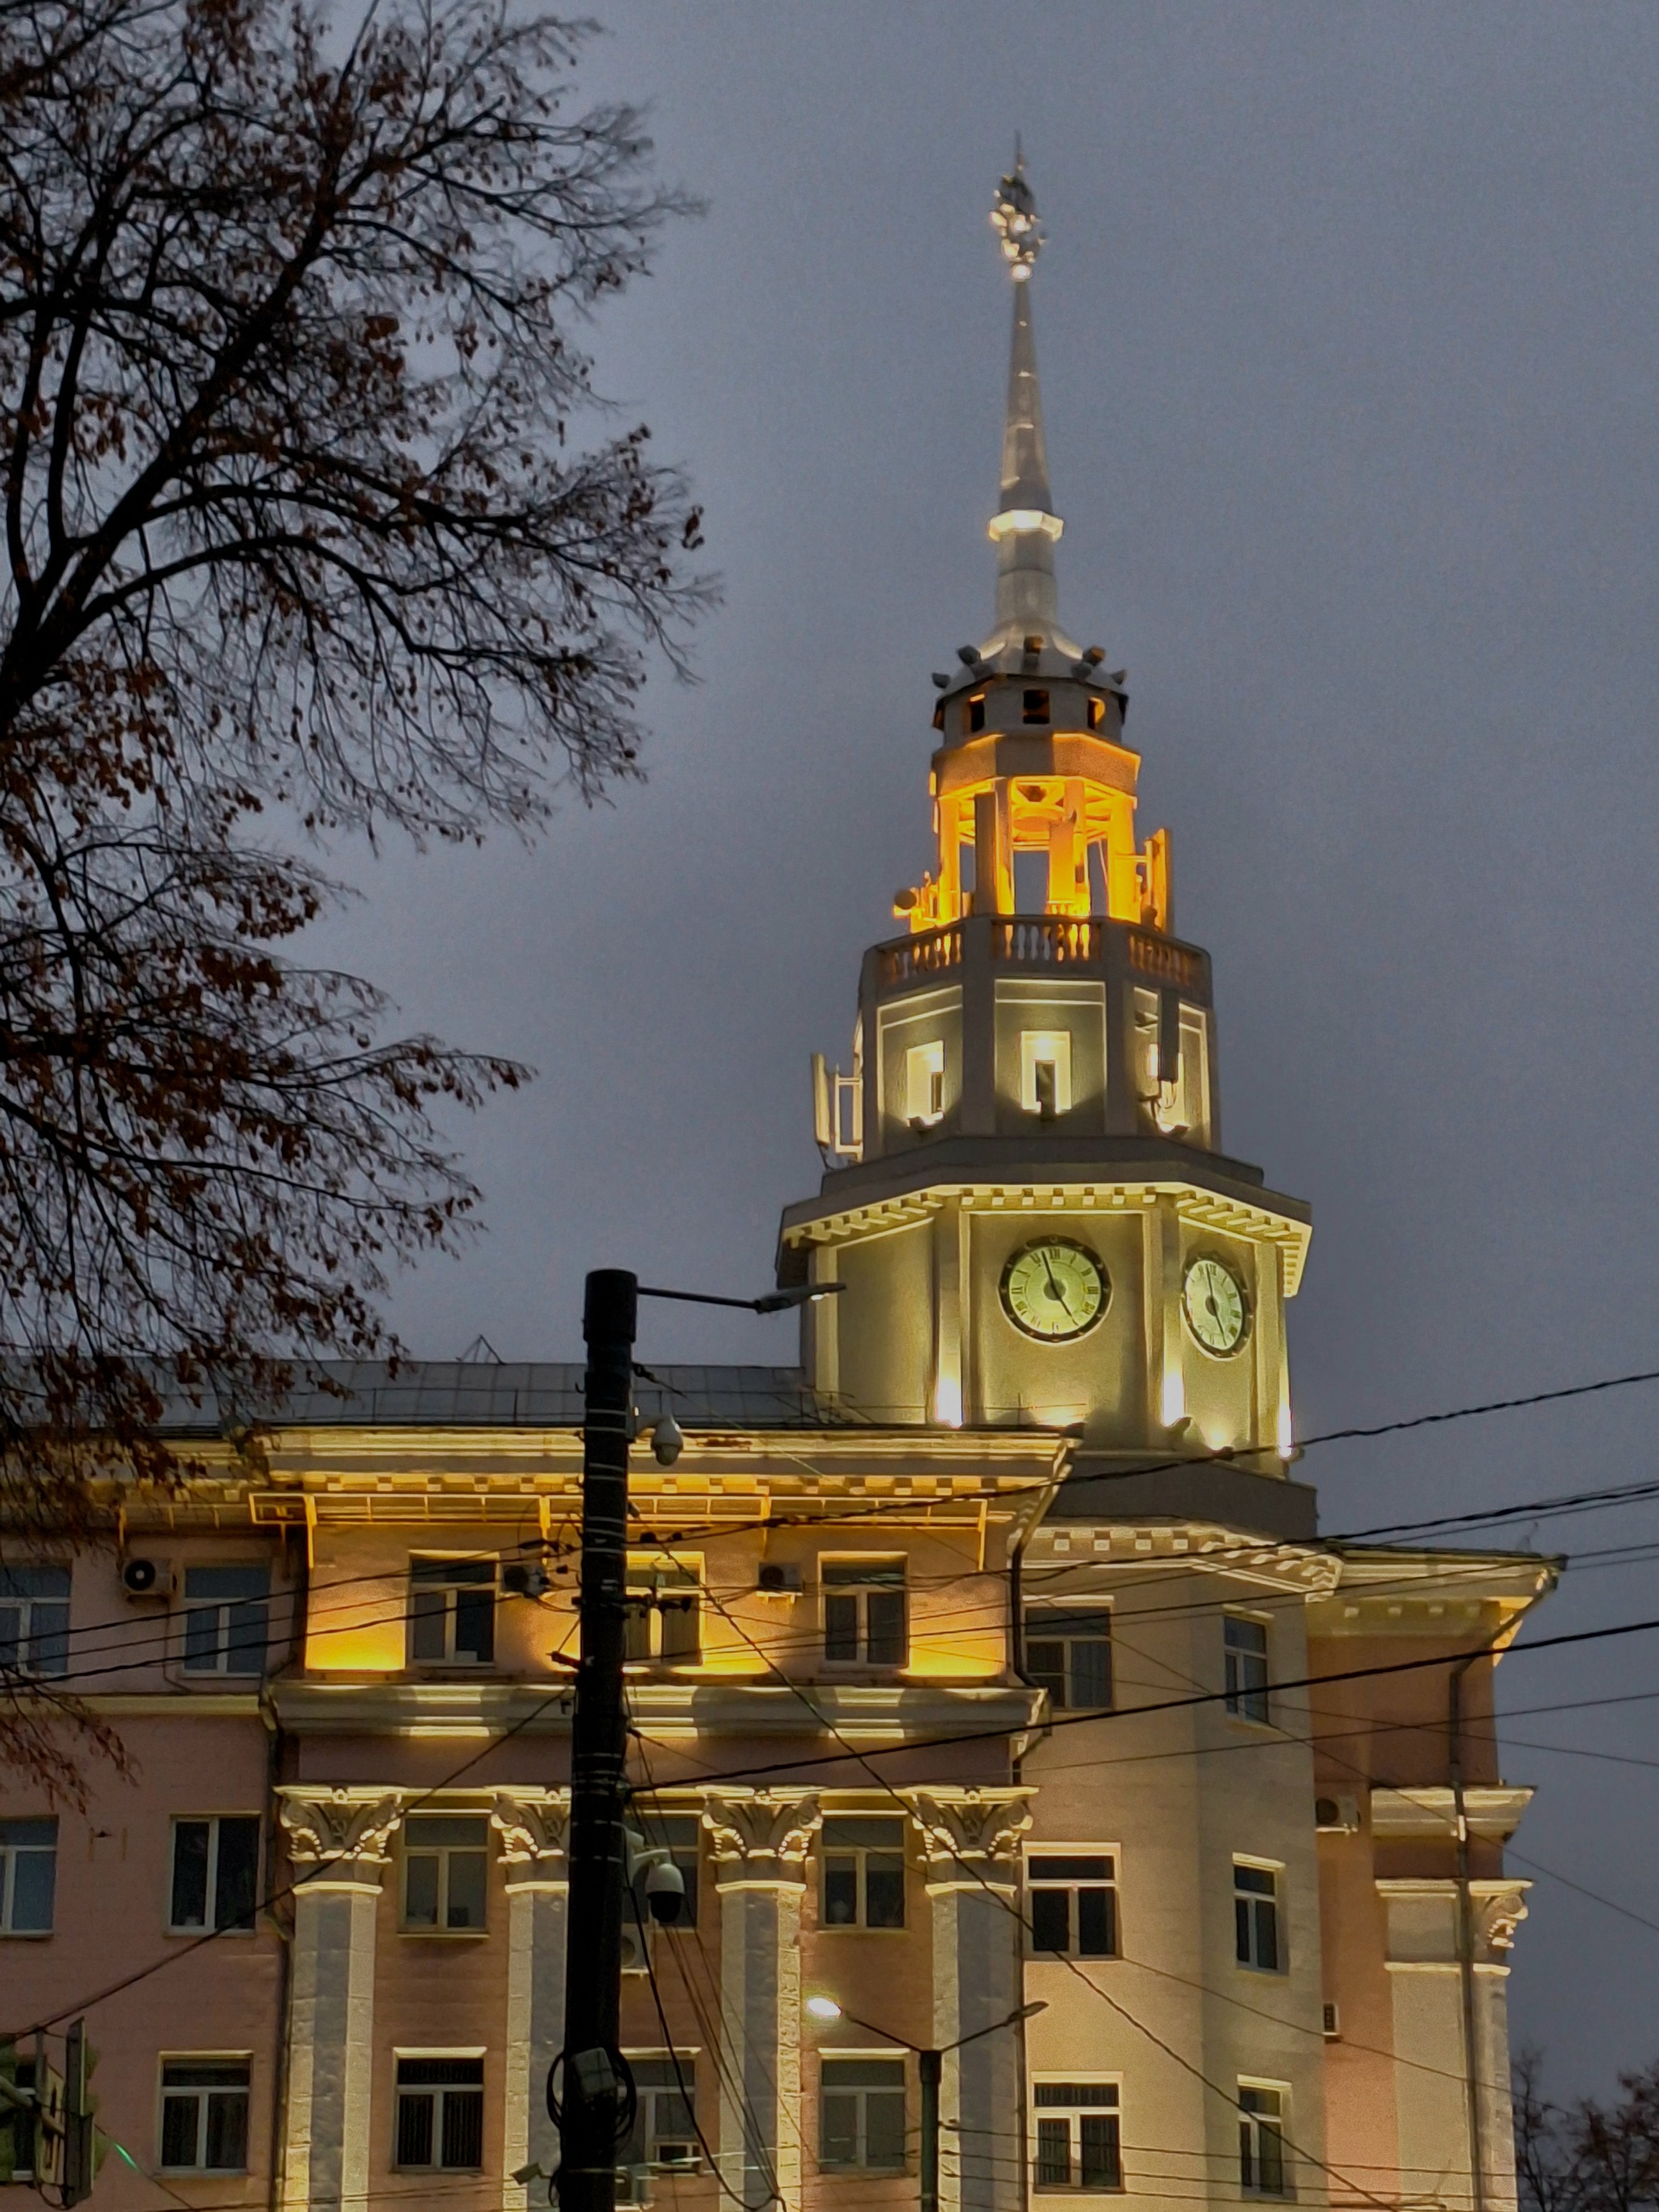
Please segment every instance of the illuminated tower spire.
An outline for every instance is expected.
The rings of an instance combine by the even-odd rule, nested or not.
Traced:
[[[1013,323],[998,510],[988,530],[997,545],[996,646],[1038,632],[1074,655],[1077,648],[1059,635],[1053,548],[1064,526],[1052,509],[1031,313],[1030,279],[1044,240],[1018,145],[1013,171],[1000,179],[992,214],[1013,283]]]

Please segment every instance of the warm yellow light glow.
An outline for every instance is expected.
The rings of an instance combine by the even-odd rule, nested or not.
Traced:
[[[1186,1415],[1184,1379],[1178,1367],[1166,1369],[1163,1377],[1161,1400],[1161,1419],[1165,1428],[1173,1427],[1184,1419]]]
[[[940,1376],[936,1383],[934,1395],[934,1418],[941,1425],[959,1429],[963,1425],[963,1409],[961,1383],[957,1376]]]
[[[825,1996],[813,1995],[805,1999],[805,2010],[814,2018],[826,2021],[832,2021],[842,2018],[842,2008],[835,2000]]]
[[[992,519],[988,527],[990,538],[995,542],[1008,535],[1041,532],[1056,541],[1062,536],[1064,525],[1061,519],[1040,509],[1004,510]]]
[[[1277,1420],[1277,1449],[1280,1459],[1288,1462],[1294,1455],[1294,1442],[1292,1413],[1287,1399],[1279,1407]]]

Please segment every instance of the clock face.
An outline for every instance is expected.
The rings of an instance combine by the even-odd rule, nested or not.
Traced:
[[[1215,1355],[1224,1356],[1236,1351],[1244,1338],[1248,1318],[1247,1296],[1240,1281],[1223,1261],[1212,1256],[1198,1256],[1189,1261],[1184,1275],[1182,1305],[1188,1325],[1200,1345]]]
[[[1008,1260],[1001,1277],[1000,1293],[1006,1315],[1024,1334],[1045,1341],[1062,1341],[1079,1337],[1093,1328],[1105,1313],[1110,1293],[1109,1279],[1097,1255],[1073,1239],[1042,1238],[1018,1249]]]

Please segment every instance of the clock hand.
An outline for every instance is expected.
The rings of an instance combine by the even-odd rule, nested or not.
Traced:
[[[1059,1303],[1068,1319],[1076,1319],[1053,1271],[1052,1264],[1045,1253],[1042,1256],[1051,1296]]]

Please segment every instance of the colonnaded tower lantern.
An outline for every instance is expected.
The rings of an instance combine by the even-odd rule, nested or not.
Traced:
[[[845,1289],[806,1310],[804,1356],[809,1382],[849,1418],[942,1427],[1082,1425],[1086,1453],[1205,1456],[1230,1449],[1255,1473],[1277,1472],[1293,1445],[1283,1307],[1297,1288],[1310,1233],[1309,1211],[1223,1150],[1217,1024],[1208,953],[1173,933],[1170,842],[1161,829],[1139,842],[1135,820],[1139,757],[1127,742],[1125,672],[1061,627],[1054,568],[1062,526],[1050,491],[1030,302],[1042,234],[1022,161],[1001,180],[992,216],[1012,283],[1012,340],[998,507],[988,526],[997,560],[994,626],[937,675],[930,786],[937,861],[894,902],[907,931],[865,953],[849,1073],[814,1062],[817,1134],[826,1167],[818,1195],[785,1212],[780,1258],[783,1280],[838,1281]]]

